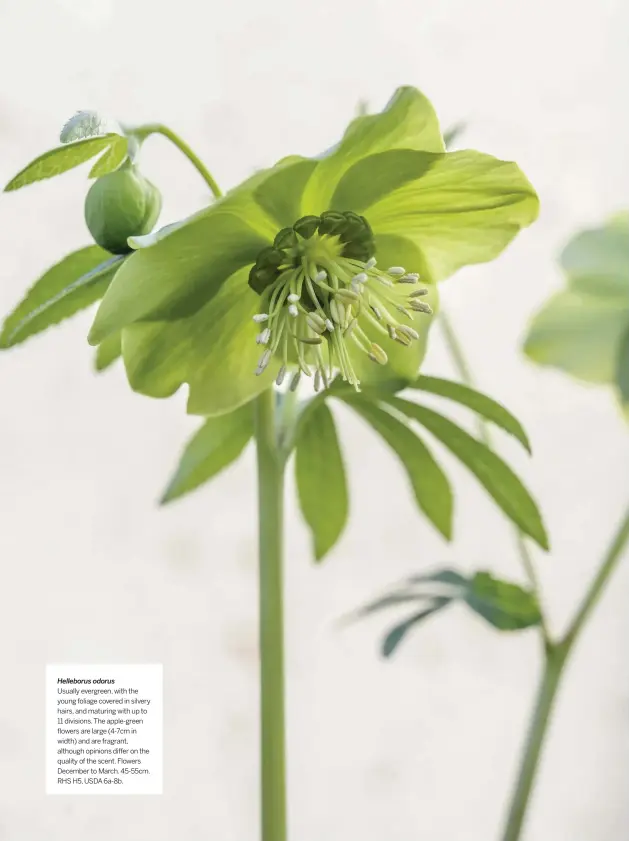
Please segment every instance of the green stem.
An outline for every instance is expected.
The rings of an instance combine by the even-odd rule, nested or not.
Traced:
[[[514,792],[511,801],[504,833],[502,837],[503,841],[519,841],[539,763],[540,758],[557,692],[563,672],[567,652],[559,647],[551,646],[546,649],[545,666],[526,743]]]
[[[160,134],[169,140],[188,158],[207,184],[212,192],[215,198],[221,197],[222,193],[215,180],[207,168],[186,142],[173,131],[163,124],[156,123],[154,124],[146,124],[132,130],[132,134],[134,135],[141,141],[152,134]]]
[[[257,398],[255,408],[255,421],[258,473],[259,547],[259,617],[260,641],[261,753],[261,810],[262,830],[261,841],[286,841],[285,729],[284,710],[284,643],[283,620],[283,504],[284,462],[278,451],[275,418],[275,394],[271,388]]]
[[[577,637],[591,615],[609,579],[616,567],[629,540],[629,513],[628,509],[577,612],[564,638],[559,643],[547,644],[544,674],[516,785],[510,806],[503,841],[519,841],[525,816],[528,808],[538,765],[552,710],[565,665],[573,650]]]

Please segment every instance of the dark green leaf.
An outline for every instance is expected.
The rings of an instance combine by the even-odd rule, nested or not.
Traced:
[[[541,624],[541,614],[537,600],[533,594],[517,585],[497,579],[487,572],[477,572],[470,582],[465,595],[465,601],[471,609],[499,630],[507,631],[518,630]]]
[[[103,341],[97,348],[95,358],[95,369],[100,372],[105,370],[113,364],[121,355],[121,333],[113,334]]]
[[[45,272],[33,286],[22,301],[6,320],[0,338],[0,348],[11,347],[82,310],[102,297],[124,258],[120,256],[113,257],[99,246],[93,245],[81,249],[69,255]]]
[[[318,403],[309,414],[300,428],[296,444],[296,476],[299,501],[303,515],[312,532],[315,558],[320,561],[337,541],[345,526],[348,514],[348,497],[345,471],[334,420],[330,411],[324,403]]]
[[[441,415],[425,407],[392,396],[387,402],[392,408],[418,421],[457,456],[477,478],[502,510],[523,532],[531,537],[544,549],[549,549],[547,536],[538,507],[525,487],[508,465],[484,444],[478,441],[454,423]]]
[[[67,171],[85,162],[110,145],[119,138],[118,134],[110,133],[105,135],[87,138],[58,147],[48,151],[35,159],[16,175],[5,187],[5,192],[17,190],[29,184],[55,176]]]
[[[253,408],[250,402],[228,414],[209,418],[188,443],[181,458],[177,469],[161,499],[162,505],[180,497],[204,484],[237,459],[253,434]]]
[[[437,612],[450,603],[451,599],[447,598],[434,599],[433,605],[413,615],[400,624],[394,627],[386,636],[382,645],[382,653],[384,657],[390,657],[411,629],[430,616]]]
[[[530,444],[527,436],[519,421],[503,406],[491,398],[463,384],[439,378],[422,375],[413,383],[409,387],[438,395],[454,401],[469,408],[485,419],[492,422],[518,439],[530,454],[531,451]]]
[[[410,479],[418,505],[428,518],[447,539],[451,539],[453,502],[451,489],[446,476],[422,440],[404,423],[379,406],[363,399],[344,397],[345,401],[369,423],[383,438],[399,457]]]
[[[625,334],[621,342],[617,365],[616,378],[616,384],[620,392],[621,400],[624,404],[629,404],[629,328]]]

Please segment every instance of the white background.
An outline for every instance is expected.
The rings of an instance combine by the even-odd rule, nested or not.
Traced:
[[[469,125],[463,144],[518,161],[542,196],[542,217],[494,264],[464,271],[444,286],[444,298],[484,389],[507,404],[525,423],[535,447],[531,463],[507,440],[502,451],[526,478],[544,507],[554,546],[552,557],[538,557],[554,627],[565,623],[629,498],[629,436],[606,390],[583,388],[556,373],[534,369],[517,351],[530,315],[561,282],[554,260],[573,230],[597,223],[629,202],[626,36],[629,14],[622,0],[592,2],[476,0],[372,0],[246,3],[85,0],[0,0],[0,181],[54,143],[61,124],[78,108],[98,108],[128,122],[162,119],[192,143],[226,187],[288,153],[316,154],[334,143],[362,97],[380,109],[398,84],[413,83],[431,96],[445,125],[464,118]],[[184,442],[199,422],[184,415],[184,394],[164,403],[131,394],[119,367],[99,379],[91,372],[87,314],[0,358],[0,663],[0,840],[5,841],[174,841],[255,841],[257,837],[257,746],[255,508],[252,451],[216,484],[165,511],[154,505]],[[536,635],[500,636],[457,609],[423,627],[389,664],[376,657],[384,621],[339,630],[337,618],[401,576],[445,562],[520,576],[509,528],[468,476],[453,465],[457,489],[456,544],[447,547],[417,515],[398,465],[365,427],[343,414],[340,420],[351,475],[352,519],[344,540],[321,568],[314,568],[289,484],[287,583],[289,763],[291,841],[496,841],[539,665]],[[614,579],[568,673],[529,825],[527,841],[622,841],[629,830],[629,671],[626,661],[628,562]],[[58,661],[165,663],[165,794],[160,798],[45,798],[41,667]],[[88,240],[82,219],[84,172],[0,198],[0,311],[7,312],[44,267]],[[204,186],[187,162],[157,138],[146,149],[146,170],[167,195],[164,223],[196,208],[205,200]],[[436,330],[426,371],[452,374]]]

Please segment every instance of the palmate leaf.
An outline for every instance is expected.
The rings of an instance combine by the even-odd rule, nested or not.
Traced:
[[[299,501],[302,513],[312,533],[315,560],[320,561],[335,544],[343,531],[348,517],[348,493],[343,461],[333,417],[325,403],[319,402],[300,427],[296,443],[296,478]]]
[[[101,298],[107,289],[115,273],[125,258],[121,256],[113,256],[98,246],[92,245],[72,253],[46,271],[29,290],[24,298],[7,318],[0,334],[0,349],[9,348],[79,312]]]
[[[414,604],[417,610],[388,631],[383,641],[382,652],[385,657],[390,657],[411,629],[446,606],[455,602],[462,603],[498,631],[515,631],[537,626],[541,623],[542,617],[540,607],[533,593],[512,582],[502,580],[485,571],[478,571],[469,578],[451,569],[443,569],[432,573],[409,577],[406,582],[355,612],[353,618],[363,618],[382,610]]]
[[[199,429],[188,443],[181,457],[177,468],[161,498],[162,504],[175,500],[206,483],[231,464],[239,457],[253,434],[254,426],[253,404],[249,403],[228,414],[207,419],[203,426]]]
[[[387,399],[387,405],[413,419],[418,421],[449,449],[476,477],[501,509],[523,533],[529,536],[545,549],[549,548],[548,538],[538,507],[529,492],[508,465],[487,446],[476,439],[456,424],[433,410],[399,398],[393,397]]]

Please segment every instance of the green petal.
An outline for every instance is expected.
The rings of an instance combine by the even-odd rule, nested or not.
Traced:
[[[189,224],[174,228],[154,245],[134,252],[126,261],[109,288],[99,308],[89,336],[90,343],[98,344],[109,335],[132,323],[143,320],[175,320],[191,315],[203,307],[220,289],[225,280],[242,266],[253,262],[258,252],[269,243],[234,213],[215,211],[195,217]]]
[[[212,300],[191,317],[175,321],[133,325],[123,330],[123,355],[130,384],[135,391],[154,397],[169,397],[184,383],[190,384],[188,408],[189,413],[211,416],[227,412],[247,402],[269,386],[280,365],[273,360],[264,375],[256,376],[254,372],[263,349],[254,342],[258,329],[251,318],[259,309],[259,297],[247,284],[248,266],[231,276]]]
[[[374,363],[350,340],[348,344],[354,369],[362,385],[368,388],[394,380],[401,380],[396,387],[403,388],[405,383],[415,380],[427,349],[428,333],[434,319],[429,314],[413,313],[412,321],[400,316],[401,323],[410,325],[419,333],[420,339],[406,347],[384,335],[371,322],[359,316],[359,324],[370,339],[380,345],[387,352],[388,362],[385,366]],[[421,253],[413,243],[403,237],[391,235],[376,236],[376,256],[380,266],[402,265],[410,272],[422,272],[423,266]],[[438,293],[435,284],[428,284],[428,294],[422,300],[428,302],[436,313],[438,306]]]
[[[5,187],[6,192],[19,189],[29,184],[61,174],[85,162],[113,143],[116,144],[119,140],[119,134],[110,133],[102,136],[91,137],[54,148],[35,159],[16,175]]]
[[[301,206],[303,190],[317,164],[317,161],[303,158],[291,158],[281,164],[255,189],[254,194],[257,202],[277,223],[277,229],[290,226],[301,216]]]
[[[124,258],[119,256],[114,257],[98,246],[92,245],[72,253],[46,271],[31,288],[21,302],[6,320],[0,338],[0,348],[11,347],[48,328],[59,323],[92,304],[102,297]]]
[[[306,187],[302,209],[305,214],[321,212],[327,208],[339,180],[350,167],[365,157],[391,149],[411,149],[436,153],[444,152],[444,146],[438,121],[432,105],[419,91],[411,87],[403,87],[398,89],[389,103],[380,114],[358,117],[350,125],[338,146],[329,154],[321,160]]]
[[[562,266],[573,286],[591,294],[614,295],[629,297],[629,222],[623,224],[620,220],[601,229],[585,231],[574,238],[563,251],[560,260]]]
[[[537,363],[558,368],[580,379],[594,383],[609,383],[614,381],[621,340],[629,324],[629,309],[618,305],[615,297],[602,298],[569,290],[556,294],[533,319],[524,346],[525,353]]]
[[[485,262],[495,258],[522,228],[535,220],[538,212],[538,199],[533,189],[516,164],[502,161],[474,151],[447,153],[433,162],[424,175],[395,190],[366,210],[366,215],[376,233],[403,235],[414,242],[422,253],[425,272],[434,280],[442,280],[464,265]]]
[[[121,333],[111,334],[102,344],[97,347],[95,358],[95,367],[96,371],[101,372],[108,368],[120,357],[122,352],[121,343]]]

